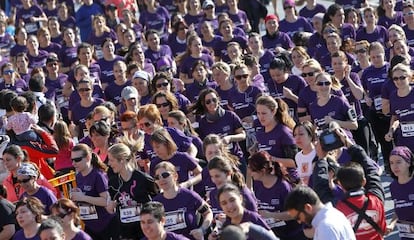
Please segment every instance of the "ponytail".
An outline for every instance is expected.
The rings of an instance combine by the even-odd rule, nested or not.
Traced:
[[[94,152],[92,152],[91,155],[91,163],[94,168],[97,168],[105,172],[106,172],[108,168],[100,159],[98,155]]]

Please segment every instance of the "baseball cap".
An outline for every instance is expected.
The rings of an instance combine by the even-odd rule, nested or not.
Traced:
[[[130,100],[128,99],[134,98],[138,99],[138,95],[139,96],[137,91],[135,87],[129,86],[125,86],[127,87],[124,87],[121,93],[121,97],[125,100]]]
[[[144,79],[145,80],[149,82],[150,81],[150,77],[148,73],[144,71],[136,71],[133,76],[133,79],[138,78]]]
[[[202,9],[204,9],[210,6],[214,7],[215,6],[214,2],[210,0],[206,0],[202,5]]]

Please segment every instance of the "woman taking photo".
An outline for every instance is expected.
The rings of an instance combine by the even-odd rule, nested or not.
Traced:
[[[81,224],[80,213],[80,209],[75,203],[68,199],[63,198],[60,199],[51,206],[51,215],[61,220],[60,222],[62,226],[65,236],[65,240],[93,240],[89,235],[79,228]]]
[[[112,146],[108,149],[108,163],[116,175],[109,180],[109,192],[112,200],[109,201],[106,208],[109,212],[114,212],[115,209],[120,222],[120,239],[140,239],[144,237],[139,222],[139,211],[144,203],[149,202],[158,192],[158,190],[153,179],[148,175],[136,169],[135,157],[133,151],[126,145],[122,143],[119,143]]]
[[[23,199],[16,203],[16,211],[15,213],[17,222],[21,228],[19,231],[17,231],[13,237],[13,240],[40,240],[40,236],[38,234],[38,230],[40,226],[42,219],[42,215],[44,211],[44,206],[38,198],[34,197],[23,198]]]
[[[262,151],[254,154],[248,160],[252,178],[253,178],[253,187],[258,203],[259,214],[264,218],[266,222],[273,231],[275,235],[282,239],[301,239],[303,240],[308,239],[303,235],[302,226],[289,216],[285,210],[284,212],[284,202],[286,197],[292,188],[288,178],[282,173],[281,167],[277,162],[272,164],[267,153]]]
[[[197,102],[189,110],[197,115],[203,115],[199,121],[199,127],[198,131],[202,139],[210,134],[215,134],[219,135],[223,138],[223,142],[228,145],[231,153],[238,156],[240,159],[241,166],[241,171],[245,173],[246,167],[246,163],[243,157],[243,153],[238,143],[246,139],[246,135],[242,125],[241,119],[233,112],[225,110],[220,106],[219,102],[220,102],[218,93],[214,89],[208,88],[201,92]]]
[[[177,167],[178,181],[181,187],[188,188],[200,182],[201,178],[201,172],[202,168],[198,164],[198,160],[185,153],[177,151],[177,146],[166,129],[160,128],[153,132],[152,136],[150,141],[155,153],[157,157],[151,160],[150,171],[151,176],[154,176],[155,170],[155,166],[160,162],[167,161],[171,163]],[[192,177],[189,177],[189,173],[191,173]]]
[[[71,156],[73,164],[77,173],[76,176],[77,188],[72,189],[70,195],[70,199],[78,204],[81,212],[80,218],[85,222],[85,230],[93,239],[104,240],[108,240],[112,237],[117,238],[119,234],[117,220],[114,215],[107,212],[105,208],[109,200],[108,183],[106,172],[107,168],[105,164],[102,163],[97,154],[93,153],[91,148],[84,144],[78,144],[72,149]]]
[[[165,161],[158,164],[155,168],[155,176],[154,178],[157,184],[162,191],[162,193],[156,196],[153,200],[160,202],[164,205],[167,220],[165,227],[166,230],[181,234],[192,239],[201,240],[210,226],[213,218],[212,212],[209,206],[197,193],[182,187],[178,184],[178,174],[176,171],[176,166],[169,162],[165,162]],[[200,226],[198,228],[197,214],[201,214],[203,220]]]
[[[297,147],[294,142],[294,139],[292,134],[292,130],[295,125],[294,120],[289,115],[287,105],[283,100],[278,99],[276,100],[270,96],[260,96],[256,102],[256,110],[258,119],[263,128],[256,132],[257,145],[258,151],[266,151],[270,156],[270,160],[273,162],[277,162],[287,168],[291,179],[295,182],[299,181],[294,158],[297,152]]]
[[[414,149],[414,136],[412,131],[410,127],[411,122],[414,120],[414,115],[411,111],[411,104],[414,99],[414,92],[411,86],[413,75],[410,67],[404,64],[400,63],[393,68],[391,73],[392,79],[394,83],[397,88],[397,91],[394,91],[390,96],[390,114],[391,112],[390,128],[388,132],[385,136],[386,141],[392,141],[394,138],[395,145],[400,146],[405,146],[411,149]]]
[[[411,237],[404,237],[410,234],[405,226],[410,225],[414,222],[414,208],[412,204],[410,204],[412,201],[409,196],[411,193],[414,186],[413,176],[414,160],[413,162],[414,157],[412,151],[408,147],[402,146],[398,146],[391,151],[389,159],[391,171],[397,177],[390,185],[391,196],[395,204],[393,217],[387,228],[387,233],[393,231],[396,225],[399,231],[400,239],[405,240],[409,240]]]

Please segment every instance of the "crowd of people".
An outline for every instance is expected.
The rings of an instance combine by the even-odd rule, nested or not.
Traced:
[[[266,0],[127,0],[6,0],[0,12],[0,154],[0,239],[31,240],[62,239],[89,240],[240,239],[345,239],[382,239],[396,229],[401,239],[414,239],[414,109],[413,71],[414,63],[414,1],[381,0],[378,7],[371,7],[367,1],[336,1],[326,8],[314,0],[299,1],[282,0],[284,19],[278,17],[277,1],[272,1],[275,13],[267,13]],[[395,178],[389,187],[395,210],[392,219],[387,224],[384,206],[385,196],[380,175],[388,175]],[[54,177],[76,175],[68,191],[52,185]]]

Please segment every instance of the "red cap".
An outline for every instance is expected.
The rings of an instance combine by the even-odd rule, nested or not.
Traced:
[[[265,23],[270,20],[276,19],[278,22],[278,18],[275,14],[271,14],[271,15],[266,16],[264,20],[265,20]]]

